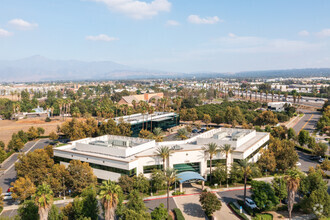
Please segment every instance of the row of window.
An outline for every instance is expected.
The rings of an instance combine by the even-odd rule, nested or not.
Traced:
[[[178,173],[184,172],[187,171],[191,171],[195,172],[200,173],[200,163],[186,163],[182,164],[175,164],[174,163],[173,168],[176,169]]]
[[[226,164],[226,159],[215,159],[217,160],[212,160],[212,167],[216,167],[218,163],[222,164]],[[210,160],[208,160],[207,162],[207,166],[209,169],[210,165]]]
[[[151,172],[155,169],[161,170],[163,169],[163,165],[152,165],[148,166],[144,166],[143,168],[143,172],[144,174],[149,173],[153,173]]]
[[[248,160],[255,156],[257,153],[267,145],[269,144],[269,141],[266,142],[258,148],[251,154],[246,158]],[[237,163],[238,163],[242,160],[240,159],[234,159],[233,161]]]
[[[97,169],[108,171],[121,174],[124,175],[132,176],[136,175],[136,168],[129,170],[122,169],[113,167],[106,166],[98,164],[96,164],[88,162],[91,167]],[[60,163],[60,161],[70,163],[71,159],[55,156],[54,157],[54,162],[56,163]]]

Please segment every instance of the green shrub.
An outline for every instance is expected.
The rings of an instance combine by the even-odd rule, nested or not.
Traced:
[[[256,217],[253,218],[253,220],[272,220],[273,219],[273,215],[268,213],[263,213],[265,214],[257,214]]]
[[[241,206],[242,206],[244,210],[249,214],[247,215],[254,216],[255,216],[255,211],[257,210],[254,210],[247,206],[243,201],[244,200],[237,200],[237,203]]]
[[[172,210],[174,211],[174,212],[177,220],[185,220],[185,219],[180,209],[176,208]]]
[[[228,204],[230,209],[241,219],[246,220],[248,220],[247,216],[243,213],[240,213],[240,210],[232,203],[234,202],[231,202]]]
[[[51,120],[48,116],[45,120],[45,122],[51,122]]]
[[[186,193],[177,191],[172,193],[173,196],[178,195],[184,195]]]

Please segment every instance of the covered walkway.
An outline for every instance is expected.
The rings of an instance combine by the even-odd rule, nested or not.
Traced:
[[[184,182],[186,182],[194,180],[201,180],[202,182],[202,190],[204,190],[204,184],[206,180],[202,177],[199,173],[191,171],[187,171],[185,172],[180,173],[177,175],[178,179],[178,180],[180,184],[180,192],[183,192],[182,186]]]

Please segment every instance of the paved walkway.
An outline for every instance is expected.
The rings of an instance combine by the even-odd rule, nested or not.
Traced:
[[[216,193],[214,194],[218,197],[222,204],[222,206],[220,210],[215,212],[213,215],[214,216],[216,220],[229,219],[234,220],[239,219],[229,208],[227,205],[222,199],[219,195],[220,194]]]
[[[174,200],[177,206],[182,212],[185,219],[194,220],[207,219],[207,218],[204,212],[201,207],[201,205],[199,201],[199,195],[191,195],[189,196],[185,196],[175,197]]]

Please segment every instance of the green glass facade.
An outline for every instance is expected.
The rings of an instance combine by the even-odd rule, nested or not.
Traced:
[[[154,169],[163,170],[163,165],[151,165],[149,166],[144,166],[143,168],[143,172],[144,174],[148,173],[152,173],[152,172]]]
[[[179,173],[187,171],[191,171],[195,172],[200,173],[200,163],[185,163],[181,164],[174,164],[173,167],[176,171],[177,169],[177,173]]]
[[[166,129],[174,127],[178,125],[179,125],[179,123],[180,119],[178,114],[175,114],[172,116],[165,117],[163,120],[156,119],[158,120],[153,121],[149,120],[145,121],[142,123],[132,124],[131,127],[132,133],[132,137],[138,137],[139,134],[142,129],[143,128],[148,130],[151,131],[151,127],[153,129],[157,127],[163,128],[162,129],[163,131],[168,130]]]
[[[226,163],[226,159],[214,159],[216,160],[212,160],[212,167],[216,167],[218,163],[223,164],[225,165]],[[207,160],[207,166],[209,169],[210,165],[210,160]]]

